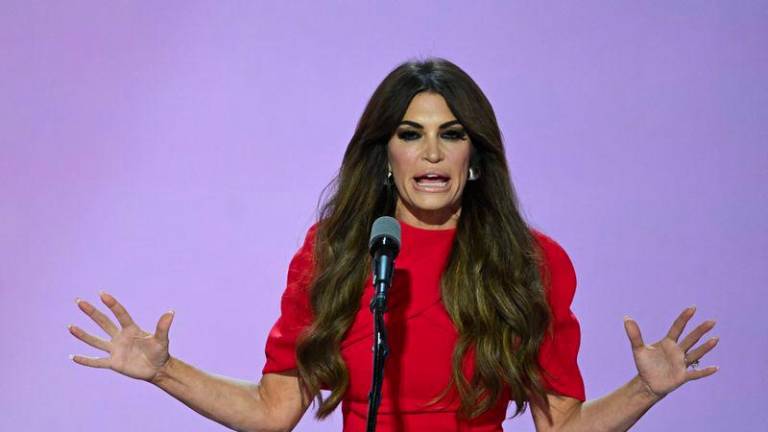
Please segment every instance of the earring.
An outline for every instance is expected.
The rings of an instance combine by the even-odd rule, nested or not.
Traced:
[[[387,186],[391,186],[393,183],[393,179],[392,181],[393,174],[391,170],[391,169],[388,168],[388,171],[384,181],[384,185]]]
[[[480,176],[479,169],[473,168],[475,167],[470,167],[469,169],[469,173],[468,180],[471,181],[477,180]]]

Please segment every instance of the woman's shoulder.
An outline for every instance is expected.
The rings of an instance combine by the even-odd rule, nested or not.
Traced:
[[[297,251],[295,255],[304,258],[310,256],[314,246],[315,241],[318,228],[319,222],[313,222],[304,234],[304,238],[300,247]]]
[[[572,263],[568,254],[558,241],[546,234],[534,228],[529,228],[532,235],[538,246],[542,251],[546,260],[546,264],[550,264],[556,266],[572,266]]]
[[[571,299],[573,298],[576,286],[576,275],[573,263],[570,257],[562,245],[550,236],[534,228],[530,228],[531,233],[542,253],[542,264],[545,275],[545,285],[549,287],[549,293],[558,299],[558,303],[570,303]]]
[[[539,246],[548,250],[561,253],[565,253],[565,251],[561,245],[553,238],[550,235],[546,234],[538,229],[529,226],[529,230],[533,237],[537,242]]]
[[[314,246],[317,227],[317,223],[313,223],[307,230],[302,243],[300,247],[296,250],[291,259],[288,268],[288,283],[286,295],[304,295],[312,276],[314,268]]]

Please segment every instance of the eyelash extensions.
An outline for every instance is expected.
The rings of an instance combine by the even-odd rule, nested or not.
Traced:
[[[462,130],[451,130],[445,132],[442,136],[451,135],[448,139],[455,140],[464,140],[466,137],[466,133]],[[413,131],[402,131],[398,133],[398,136],[401,140],[408,141],[416,139],[420,137],[420,133]]]

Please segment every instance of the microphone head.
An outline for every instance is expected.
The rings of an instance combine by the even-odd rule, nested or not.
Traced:
[[[388,248],[393,248],[396,255],[399,251],[401,240],[401,228],[399,222],[395,218],[388,216],[383,216],[376,219],[372,225],[369,243],[369,249],[372,253],[377,244]]]

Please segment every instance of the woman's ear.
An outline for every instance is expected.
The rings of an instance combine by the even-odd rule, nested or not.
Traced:
[[[470,155],[468,180],[471,181],[477,180],[480,176],[480,157],[474,145],[471,146],[471,151]]]
[[[470,159],[469,163],[470,167],[474,168],[479,170],[480,164],[480,154],[476,148],[474,144],[471,145],[470,155]]]

